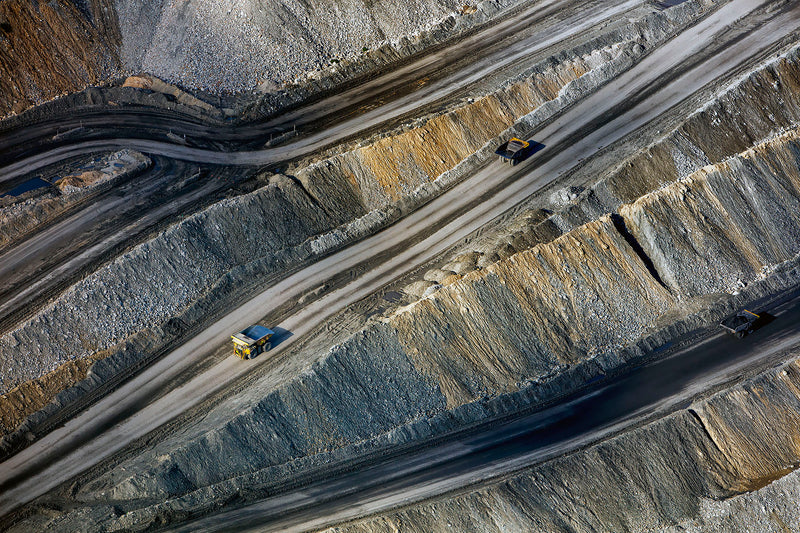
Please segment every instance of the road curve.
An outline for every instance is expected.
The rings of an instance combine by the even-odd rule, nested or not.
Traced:
[[[336,273],[350,269],[390,249],[402,250],[355,281],[330,293],[284,320],[279,326],[295,333],[278,350],[306,334],[324,319],[364,297],[413,266],[431,259],[554,179],[557,174],[661,114],[709,82],[737,67],[740,63],[797,29],[798,6],[786,15],[752,21],[752,31],[727,42],[731,33],[722,31],[733,22],[767,2],[734,0],[708,19],[681,34],[628,71],[566,112],[561,118],[535,135],[547,141],[548,147],[520,168],[490,165],[430,203],[385,230],[301,270],[235,310],[62,427],[42,438],[0,465],[0,516],[5,514],[124,448],[127,444],[181,414],[250,370],[252,365],[269,364],[269,357],[246,362],[230,357],[151,403],[150,399],[184,369],[205,357],[223,339],[280,303],[317,287]],[[427,236],[412,246],[407,244],[412,236]],[[305,361],[291,361],[292,369],[300,369]],[[287,371],[285,367],[275,371],[275,380]],[[670,72],[666,79],[660,74]]]
[[[127,148],[196,163],[248,166],[262,166],[302,156],[436,101],[456,90],[481,79],[489,74],[574,36],[641,4],[642,0],[614,0],[590,4],[565,19],[547,25],[523,39],[511,43],[511,48],[502,48],[484,56],[480,55],[463,68],[445,78],[418,87],[415,91],[351,118],[334,124],[299,140],[277,148],[249,151],[226,152],[183,146],[161,141],[135,138],[98,139],[65,145],[21,159],[0,168],[0,185],[62,160],[91,152]],[[377,95],[393,86],[393,80],[410,76],[415,80],[418,72],[428,72],[427,68],[440,68],[472,49],[479,55],[484,41],[498,35],[504,38],[563,9],[572,0],[546,0],[453,46],[426,56],[405,67],[358,87],[292,112],[253,128],[246,126],[236,127],[249,132],[248,137],[266,139],[267,132],[290,123],[308,123],[341,111],[363,99],[364,95]],[[172,133],[199,134],[206,138],[227,137],[230,128],[198,126],[188,122],[181,129],[178,122]],[[62,128],[84,125],[81,118],[61,123]],[[121,125],[136,117],[117,116]],[[52,125],[41,125],[47,135],[52,134]],[[134,124],[147,129],[147,124]]]

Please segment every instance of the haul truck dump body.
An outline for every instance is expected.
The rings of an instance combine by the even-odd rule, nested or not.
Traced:
[[[512,166],[515,165],[527,155],[527,150],[530,146],[529,142],[516,138],[512,138],[508,142],[504,143],[494,152],[499,155],[499,160],[502,162],[509,162]]]
[[[498,147],[495,152],[498,155],[501,162],[507,162],[513,166],[525,160],[537,152],[545,148],[545,145],[537,141],[533,140],[526,141],[518,138],[513,138]]]
[[[271,344],[270,340],[274,333],[272,330],[259,325],[253,325],[232,336],[234,347],[234,354],[242,359],[251,359],[263,352],[271,349]]]
[[[753,331],[754,324],[759,320],[760,316],[745,309],[723,321],[720,325],[728,332],[736,337],[741,338]]]

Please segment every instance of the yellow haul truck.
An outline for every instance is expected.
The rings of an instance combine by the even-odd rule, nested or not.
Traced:
[[[273,331],[262,326],[258,325],[253,325],[231,336],[234,344],[234,354],[242,359],[251,359],[263,352],[271,349],[271,344],[270,340],[274,333]]]

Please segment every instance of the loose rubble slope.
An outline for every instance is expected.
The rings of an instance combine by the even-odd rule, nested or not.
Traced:
[[[590,360],[607,369],[622,367],[630,355],[624,349],[645,334],[660,315],[694,296],[736,291],[739,282],[763,278],[762,272],[796,260],[800,247],[800,220],[770,212],[752,212],[742,232],[720,233],[708,220],[731,222],[739,208],[735,201],[746,193],[754,204],[772,199],[771,190],[781,189],[784,204],[800,202],[800,133],[795,129],[731,160],[702,170],[621,209],[618,218],[605,216],[553,241],[536,246],[482,270],[471,272],[425,299],[364,330],[330,352],[298,378],[263,397],[254,407],[229,413],[226,404],[208,414],[214,428],[191,438],[178,434],[155,447],[156,465],[146,456],[132,460],[86,487],[86,497],[115,500],[172,497],[255,471],[381,435],[403,424],[416,424],[439,413],[495,395],[520,390],[526,380],[550,379],[568,363],[574,366]],[[715,272],[700,269],[688,280],[680,276],[666,281],[636,243],[681,264],[700,263],[700,255],[730,266],[729,275],[719,281]],[[718,238],[720,245],[708,251],[660,238],[647,240],[641,223],[648,213],[671,209],[671,217],[655,230],[659,236],[678,234],[691,225],[698,238]],[[779,248],[762,243],[758,231],[783,232],[788,236]],[[691,202],[673,204],[671,199],[684,194],[706,198],[698,210]],[[769,248],[752,263],[740,261],[749,250]],[[764,183],[760,190],[750,190],[752,182]],[[416,438],[411,430],[401,438]],[[245,394],[258,394],[258,385]]]
[[[741,531],[764,532],[792,531],[799,518],[796,502],[800,481],[797,472],[779,479],[800,463],[800,450],[796,436],[800,430],[800,361],[796,359],[667,417],[562,458],[558,458],[464,494],[444,498],[345,526],[328,529],[328,533],[375,533],[401,530],[433,532],[458,531],[494,532],[503,531],[579,532],[614,531]],[[797,351],[787,357],[797,358]]]

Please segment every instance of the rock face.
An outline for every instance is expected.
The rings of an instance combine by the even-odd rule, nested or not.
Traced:
[[[557,211],[551,214],[543,214],[541,210],[531,210],[500,233],[476,244],[475,250],[484,255],[478,262],[483,265],[529,247],[532,243],[547,242],[605,213],[618,211],[622,204],[633,202],[644,195],[690,174],[714,162],[720,162],[800,122],[800,105],[795,88],[800,84],[800,73],[797,48],[771,61],[762,68],[741,78],[719,92],[714,100],[701,107],[669,133],[613,169],[600,176],[590,188],[583,190],[561,190],[552,194],[549,199]]]
[[[60,364],[112,346],[138,331],[164,321],[184,309],[236,266],[262,259],[267,270],[283,265],[283,255],[310,237],[340,222],[320,212],[304,192],[290,179],[283,177],[256,192],[216,204],[172,227],[156,239],[143,244],[79,282],[54,303],[17,329],[0,337],[0,392],[47,373]]]
[[[345,197],[341,192],[334,198],[339,203],[345,202],[371,210],[399,201],[453,168],[508,128],[523,116],[557,98],[564,89],[591,70],[612,70],[630,62],[633,45],[629,42],[610,45],[570,58],[555,58],[536,66],[518,80],[493,93],[415,126],[356,149],[303,168],[297,175],[311,193],[322,202],[330,196],[329,189],[352,191]],[[565,98],[558,105],[565,105],[569,99]]]
[[[629,63],[630,42],[574,56],[572,51],[537,66],[496,93],[361,148],[331,158],[298,171],[296,181],[284,177],[264,190],[237,200],[228,200],[190,219],[90,276],[33,319],[0,339],[0,367],[5,372],[0,380],[0,394],[24,382],[41,376],[62,364],[110,348],[146,327],[157,326],[186,309],[204,295],[224,277],[234,278],[228,271],[255,262],[245,250],[267,249],[275,256],[253,270],[260,277],[347,241],[391,215],[379,210],[407,198],[422,185],[429,184],[442,172],[453,167],[522,115],[558,96],[560,91],[586,74],[615,63],[615,70]],[[27,230],[36,219],[18,214],[13,217],[17,224],[27,224],[16,232]],[[21,214],[65,201],[38,201]],[[164,83],[145,76],[129,82],[153,85]],[[311,241],[305,240],[343,224],[348,224]],[[164,286],[175,287],[168,297],[160,290]],[[566,105],[572,99],[564,97],[559,105]],[[130,282],[133,271],[139,274]],[[197,263],[188,258],[202,258]]]
[[[718,162],[745,150],[772,134],[800,121],[800,101],[797,96],[800,79],[800,65],[797,48],[785,56],[778,58],[735,83],[716,98],[691,115],[681,126],[652,146],[642,151],[608,176],[598,191],[600,197],[612,196],[625,203],[632,202],[646,193],[687,175],[712,162]]]
[[[256,471],[371,438],[461,406],[466,407],[485,397],[519,390],[522,380],[549,380],[568,364],[576,367],[596,359],[600,366],[611,369],[626,363],[624,348],[646,333],[659,317],[691,297],[718,294],[735,278],[750,280],[770,268],[800,253],[800,236],[779,213],[753,210],[736,231],[722,232],[706,221],[725,221],[744,194],[753,205],[767,205],[780,183],[783,206],[800,200],[800,187],[795,187],[800,161],[791,154],[800,153],[800,132],[793,130],[733,159],[697,172],[622,208],[619,215],[605,216],[552,241],[521,252],[484,269],[473,271],[332,349],[301,376],[258,399],[253,407],[241,412],[239,400],[218,407],[208,415],[215,429],[168,439],[153,451],[161,457],[156,466],[145,456],[130,461],[86,487],[81,498],[107,500],[172,497]],[[666,492],[722,495],[742,489],[744,483],[766,476],[789,456],[777,453],[765,464],[737,460],[700,439],[693,447],[699,449],[676,463],[655,461],[665,452],[660,447],[670,434],[696,424],[699,417],[713,437],[716,430],[730,440],[736,424],[713,420],[713,409],[697,408],[694,412],[669,419],[680,428],[655,426],[647,431],[663,431],[663,436],[652,438],[651,457],[630,458],[630,473],[645,471],[657,480],[666,468],[676,468]],[[665,265],[703,265],[707,258],[731,267],[729,278],[701,268],[684,276],[660,274]],[[723,468],[709,480],[690,478],[698,469],[694,464],[716,453]],[[667,504],[651,501],[653,490],[645,486],[630,496],[633,508]],[[693,239],[716,239],[716,247],[684,246],[682,228],[692,228]],[[659,511],[659,517],[685,516],[697,503],[687,500],[684,507]],[[779,246],[757,241],[780,231],[784,237]],[[644,222],[670,209],[671,216],[647,227]],[[673,201],[681,196],[704,198],[704,202]],[[603,494],[590,508],[606,505]],[[611,458],[624,455],[622,443]],[[598,464],[610,464],[611,459],[598,457]],[[743,450],[758,441],[741,442]],[[192,466],[197,464],[207,465],[201,472]],[[413,430],[401,438],[414,438]],[[244,395],[254,395],[258,385]],[[760,254],[745,253],[754,247]],[[618,522],[602,520],[585,524]]]
[[[388,1],[339,0],[322,3],[302,3],[281,1],[257,2],[245,0],[194,0],[178,3],[160,0],[145,3],[134,0],[116,0],[122,38],[121,56],[125,67],[133,71],[142,70],[193,89],[236,91],[253,89],[266,82],[281,83],[290,81],[303,72],[328,64],[330,59],[356,55],[383,42],[414,33],[455,13],[461,4],[454,0],[416,0],[400,3]]]
[[[796,437],[800,431],[800,361],[796,359],[668,417],[573,454],[533,467],[504,481],[461,495],[442,499],[344,527],[327,530],[332,532],[453,531],[497,532],[501,531],[584,532],[607,531],[650,531],[665,528],[676,531],[791,531],[799,517],[795,499],[800,486],[797,472],[765,488],[760,488],[785,474],[800,463],[800,449]],[[721,500],[752,489],[757,491],[726,501]]]
[[[99,190],[104,190],[136,175],[150,166],[153,162],[141,153],[126,149],[93,160],[82,168],[80,173],[61,177],[53,181],[53,187],[46,187],[32,191],[21,198],[8,196],[0,199],[0,250],[25,234],[46,223],[76,204],[90,194]]]
[[[514,389],[522,379],[541,377],[558,365],[574,363],[588,356],[595,356],[613,346],[628,344],[673,304],[673,296],[651,276],[646,265],[629,245],[610,217],[604,217],[552,242],[534,247],[480,271],[473,272],[391,318],[390,322],[397,331],[411,359],[432,379],[436,380],[450,407],[474,400],[486,393],[494,394]]]
[[[82,2],[63,0],[44,2],[25,0],[11,0],[0,3],[0,117],[12,111],[19,112],[31,105],[41,103],[63,93],[81,90],[86,86],[100,83],[119,72],[119,30],[113,2],[109,0],[89,0]]]
[[[797,253],[800,240],[800,220],[797,215],[800,204],[800,176],[798,169],[800,154],[797,132],[792,131],[722,164],[705,168],[620,210],[630,229],[666,283],[682,296],[689,297],[707,293],[733,290],[738,284],[750,282],[760,274],[763,268],[788,260]]]

